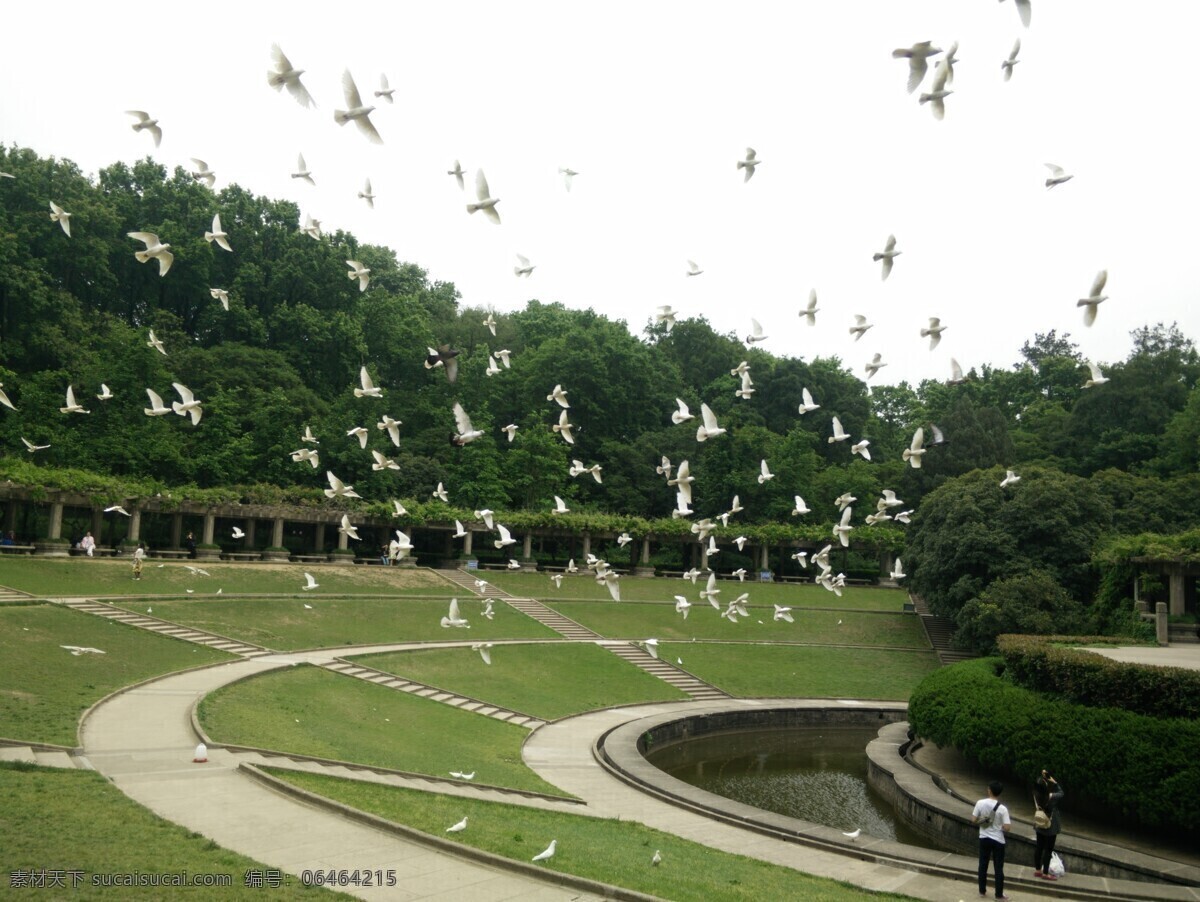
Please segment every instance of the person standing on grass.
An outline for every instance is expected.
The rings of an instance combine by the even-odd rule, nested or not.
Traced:
[[[133,580],[141,580],[143,562],[146,556],[146,551],[143,543],[139,543],[133,555]]]
[[[980,896],[986,896],[986,882],[989,858],[995,862],[995,899],[1006,900],[1004,893],[1004,874],[1003,870],[1006,846],[1006,833],[1010,830],[1011,821],[1008,809],[998,800],[1004,788],[1002,781],[994,781],[989,784],[987,797],[977,802],[972,812],[973,823],[979,825],[979,855],[978,880]]]
[[[1043,829],[1035,829],[1036,839],[1035,872],[1033,876],[1049,880],[1059,879],[1050,872],[1050,865],[1057,837],[1061,830],[1061,824],[1059,814],[1059,804],[1066,794],[1053,776],[1043,769],[1035,785],[1034,795],[1035,805],[1050,817],[1050,825]]]

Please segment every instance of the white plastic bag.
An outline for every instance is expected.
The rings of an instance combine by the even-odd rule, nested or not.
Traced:
[[[1055,877],[1062,877],[1065,873],[1065,868],[1060,856],[1056,853],[1052,853],[1049,868],[1049,873]]]

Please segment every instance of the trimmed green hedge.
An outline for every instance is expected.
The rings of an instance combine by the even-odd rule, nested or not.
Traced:
[[[1029,780],[1046,767],[1059,777],[1075,798],[1087,799],[1089,808],[1102,810],[1111,822],[1125,821],[1135,826],[1200,831],[1200,755],[1200,723],[1179,719],[1161,719],[1112,708],[1095,708],[1058,700],[1009,683],[997,673],[1004,665],[999,658],[968,661],[939,669],[919,683],[909,701],[909,722],[918,735],[941,746],[952,747],[991,771]]]
[[[1089,706],[1118,708],[1152,717],[1200,719],[1200,672],[1178,668],[1150,666],[1119,662],[1096,654],[1076,650],[1060,643],[1079,645],[1113,641],[1102,637],[1002,635],[998,639],[999,650],[1006,663],[1005,677],[1016,685],[1058,696],[1067,701]]]

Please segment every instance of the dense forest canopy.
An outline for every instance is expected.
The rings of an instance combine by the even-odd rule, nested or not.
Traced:
[[[461,508],[548,509],[558,494],[574,509],[669,517],[676,498],[653,468],[662,456],[691,462],[697,513],[716,516],[739,494],[747,522],[788,521],[796,493],[812,507],[811,522],[831,522],[835,497],[849,491],[870,509],[881,488],[891,488],[921,517],[920,499],[940,488],[942,503],[1000,503],[979,480],[959,485],[957,476],[998,467],[1053,474],[1046,498],[1079,497],[1098,532],[1177,531],[1197,525],[1200,508],[1200,354],[1174,325],[1148,324],[1134,333],[1128,358],[1104,366],[1107,383],[1085,389],[1088,370],[1069,334],[1031,335],[1012,367],[974,370],[963,384],[867,385],[836,358],[777,356],[715,331],[703,317],[681,320],[669,332],[650,315],[640,335],[599,312],[531,298],[520,311],[496,315],[496,336],[483,324],[488,310],[461,306],[453,284],[430,281],[420,266],[338,230],[315,240],[301,232],[298,207],[231,185],[215,193],[178,168],[171,174],[151,160],[109,166],[92,180],[70,162],[0,147],[0,200],[0,382],[17,409],[0,408],[0,445],[8,455],[25,455],[21,437],[48,447],[33,458],[43,465],[202,486],[261,483],[321,487],[330,469],[370,498],[426,498],[440,480]],[[203,423],[142,415],[148,386],[167,398],[178,380],[205,402]],[[167,278],[135,260],[129,231],[152,231],[171,243],[176,260]],[[696,413],[705,401],[729,433],[697,445],[695,423],[671,424],[678,397]],[[915,470],[900,459],[915,429],[936,423],[946,437]],[[569,446],[550,430],[560,409],[545,397],[556,382],[568,389],[577,444]],[[459,401],[485,436],[462,449],[450,446],[453,402]],[[458,382],[423,366],[427,346],[460,349]],[[833,414],[855,439],[869,438],[870,462],[827,440]],[[321,438],[319,469],[291,461],[306,424]],[[366,426],[370,444],[396,460],[400,470],[372,471],[372,458],[347,431]],[[203,239],[217,211],[236,251],[228,254]],[[572,458],[603,466],[603,485],[567,474]],[[956,590],[955,606],[981,591],[996,563],[978,562],[979,580]],[[748,401],[735,397],[735,368],[745,360],[756,390]],[[363,365],[383,391],[383,400],[353,397]],[[1057,568],[1052,553],[1039,562],[1079,592],[1087,576]],[[374,426],[385,413],[402,421],[398,449]],[[47,214],[50,198],[72,214],[70,238]],[[367,292],[346,276],[349,258],[372,270]],[[59,414],[68,384],[91,414]],[[489,353],[510,350],[512,366],[488,377]],[[796,411],[804,387],[821,407],[803,416]],[[164,342],[166,357],[146,345],[150,329]],[[759,461],[766,459],[775,479],[759,484]],[[229,311],[211,294],[214,287],[228,291]],[[520,427],[511,444],[500,428],[511,423]],[[102,382],[114,392],[111,401],[96,400]]]

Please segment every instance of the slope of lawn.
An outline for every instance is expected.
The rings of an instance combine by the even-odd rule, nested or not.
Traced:
[[[928,674],[941,666],[934,651],[920,651],[802,646],[773,646],[699,642],[695,643],[665,643],[660,646],[660,657],[673,662],[680,658],[685,670],[735,696],[754,697],[823,697],[907,700],[913,688]]]
[[[599,647],[584,643],[525,645],[503,645],[490,649],[492,666],[485,665],[478,652],[468,648],[435,649],[364,656],[355,660],[382,670],[545,719],[553,719],[588,710],[633,702],[687,699],[688,695]]]
[[[0,584],[39,597],[126,595],[184,595],[189,588],[198,595],[210,595],[222,588],[224,594],[300,593],[305,581],[303,571],[311,571],[320,585],[316,595],[422,595],[449,596],[459,590],[428,570],[367,566],[158,561],[151,559],[145,561],[142,580],[132,580],[131,558],[44,558],[6,555],[0,558]],[[194,573],[187,566],[203,568],[209,575],[203,576]]]
[[[68,876],[65,888],[12,890],[12,898],[77,899],[179,898],[201,902],[224,902],[230,900],[348,899],[345,895],[302,886],[297,878],[284,875],[285,884],[279,888],[248,888],[245,884],[247,870],[268,871],[267,866],[225,849],[205,837],[156,817],[94,771],[55,769],[0,762],[0,874],[8,890],[12,872],[34,868],[79,871],[83,879],[76,889]],[[93,887],[92,876],[122,874],[172,874],[186,871],[190,875],[228,875],[230,885],[221,887],[184,886],[165,888]]]
[[[828,879],[809,876],[798,871],[725,852],[632,822],[568,814],[502,803],[452,797],[325,776],[275,770],[273,775],[301,788],[434,835],[444,836],[446,828],[467,816],[468,828],[452,836],[457,842],[517,860],[528,861],[557,839],[556,855],[542,864],[547,871],[573,874],[679,902],[760,902],[793,898],[807,902],[887,902],[911,898],[892,894],[869,892]],[[656,850],[663,860],[657,868],[649,864]]]
[[[448,613],[448,600],[428,600],[393,598],[336,598],[309,594],[297,598],[247,599],[201,597],[123,604],[129,611],[144,612],[149,605],[157,617],[282,651],[357,644],[466,639],[481,641],[506,638],[552,638],[558,634],[499,600],[494,604],[495,618],[491,620],[478,616],[483,607],[477,598],[460,598],[460,613],[471,622],[470,632],[443,628],[439,620]]]
[[[802,608],[817,607],[900,612],[908,594],[902,589],[847,587],[840,598],[833,593],[811,583],[762,583],[732,579],[718,580],[724,598],[732,598],[747,591],[753,603],[768,605],[778,604]],[[514,596],[553,599],[609,601],[610,597],[606,588],[596,583],[588,572],[565,576],[560,587],[556,587],[549,574],[490,572],[481,573],[482,578]],[[674,595],[682,595],[693,601],[697,601],[699,589],[704,588],[705,578],[698,579],[695,585],[690,581],[677,578],[644,578],[627,576],[620,579],[622,601],[671,601]]]
[[[607,638],[702,640],[785,642],[839,645],[874,645],[896,647],[931,648],[918,615],[898,613],[792,609],[793,623],[773,620],[774,606],[761,604],[755,598],[748,606],[749,617],[732,623],[725,619],[705,601],[694,602],[686,619],[675,612],[673,603],[544,601],[550,607]]]
[[[205,730],[214,741],[305,754],[445,777],[452,771],[474,771],[477,783],[563,795],[523,765],[520,749],[528,731],[518,726],[310,666],[300,666],[271,672],[221,688],[202,700],[199,715]]]
[[[168,672],[235,658],[227,653],[166,637],[51,604],[0,606],[0,737],[75,746],[79,716],[94,702],[123,686]],[[96,648],[105,652],[74,655],[62,645]]]

